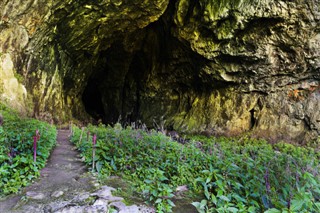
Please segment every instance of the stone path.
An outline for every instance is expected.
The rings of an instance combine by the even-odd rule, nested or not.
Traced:
[[[25,188],[21,194],[9,197],[6,200],[0,201],[0,213],[51,213],[49,212],[62,213],[101,212],[136,213],[137,212],[154,212],[154,210],[148,207],[135,205],[127,206],[123,203],[121,197],[116,197],[112,195],[113,188],[106,186],[100,186],[94,176],[87,172],[88,168],[82,163],[78,153],[68,139],[69,130],[59,130],[56,147],[52,153],[45,168],[41,170],[41,177],[33,184]]]

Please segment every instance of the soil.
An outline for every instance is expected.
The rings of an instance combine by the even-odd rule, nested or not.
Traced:
[[[69,142],[68,137],[70,133],[68,130],[58,130],[57,144],[50,157],[45,168],[40,171],[41,176],[33,184],[23,189],[19,195],[12,195],[3,199],[0,202],[0,213],[11,213],[28,212],[33,213],[40,212],[44,212],[44,207],[53,201],[66,200],[71,199],[81,192],[91,192],[95,189],[94,185],[95,181],[94,177],[88,173],[88,169],[81,160],[78,153],[73,145]],[[28,198],[27,192],[35,194],[43,194],[45,198],[37,200]],[[56,198],[51,196],[56,192],[64,193],[60,197]]]

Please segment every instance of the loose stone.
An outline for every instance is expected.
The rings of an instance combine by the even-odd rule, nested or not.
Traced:
[[[43,193],[39,192],[36,192],[30,191],[26,193],[26,196],[31,199],[37,200],[41,200],[45,198],[45,196]]]

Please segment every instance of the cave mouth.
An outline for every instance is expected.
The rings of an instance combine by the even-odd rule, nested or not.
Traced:
[[[172,36],[171,31],[165,27],[166,25],[162,19],[150,25],[141,32],[142,36],[138,42],[140,46],[132,52],[128,51],[122,41],[116,42],[107,50],[100,52],[95,64],[89,67],[88,73],[90,73],[82,94],[82,102],[87,114],[89,114],[95,122],[99,121],[105,124],[114,124],[118,122],[125,124],[140,121],[152,128],[155,119],[158,123],[160,118],[169,119],[173,117],[181,111],[190,111],[191,109],[189,102],[195,94],[206,94],[221,86],[220,83],[214,80],[211,75],[199,72],[206,60],[196,54],[182,42]]]
[[[147,122],[146,120],[152,120],[152,116],[158,116],[165,113],[167,109],[159,110],[161,103],[158,101],[169,97],[164,97],[167,89],[176,90],[178,86],[176,82],[169,82],[177,78],[175,75],[183,76],[190,74],[172,72],[173,68],[169,59],[176,60],[177,53],[172,52],[178,47],[184,46],[172,35],[171,28],[173,25],[174,4],[170,1],[169,5],[164,13],[158,20],[141,29],[129,33],[125,35],[119,34],[119,36],[109,47],[98,52],[91,61],[95,64],[88,66],[87,76],[82,95],[82,103],[86,112],[96,121],[100,120],[105,124],[113,124],[120,121],[122,123],[129,123],[138,121]],[[170,89],[171,85],[173,85],[174,89]],[[166,108],[171,107],[167,103]]]
[[[84,105],[86,111],[94,120],[99,121],[99,120],[103,122],[105,121],[105,113],[102,100],[102,95],[97,82],[95,78],[90,78],[88,81],[84,91],[82,95],[82,101]]]
[[[255,127],[256,123],[256,121],[255,112],[256,112],[254,108],[253,107],[250,111],[249,109],[250,115],[250,130],[251,130]]]
[[[131,53],[126,51],[121,43],[116,43],[107,50],[100,53],[96,66],[90,68],[91,72],[83,92],[82,95],[82,102],[86,111],[92,118],[96,122],[107,124],[114,124],[118,122],[125,123],[129,123],[137,121],[139,119],[140,97],[141,91],[145,81],[144,73],[148,71],[149,67],[145,67],[145,63],[149,61],[144,54],[139,51]]]
[[[95,65],[89,66],[87,81],[82,96],[82,102],[86,111],[93,119],[97,121],[101,120],[104,124],[113,124],[117,122],[128,123],[140,121],[149,126],[153,126],[154,120],[174,118],[179,113],[188,113],[191,109],[189,102],[194,99],[195,95],[204,95],[209,94],[214,90],[218,88],[223,87],[212,74],[206,72],[206,59],[193,51],[189,45],[175,37],[174,30],[174,20],[172,19],[174,12],[174,5],[170,5],[165,13],[156,21],[128,36],[127,40],[120,36],[109,48],[97,53],[93,61]],[[172,126],[172,121],[167,122]]]

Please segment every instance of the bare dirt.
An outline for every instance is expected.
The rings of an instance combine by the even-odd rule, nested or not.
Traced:
[[[0,213],[16,213],[21,212],[25,213],[28,212],[32,213],[41,212],[46,212],[46,206],[56,200],[57,202],[74,198],[77,195],[86,192],[91,192],[95,189],[94,185],[95,181],[94,177],[88,173],[88,169],[81,160],[78,153],[68,139],[69,131],[67,130],[58,130],[57,144],[50,157],[45,168],[42,169],[40,178],[36,180],[33,184],[23,189],[19,195],[12,195],[0,201]],[[29,196],[30,194],[39,195],[41,199],[34,199]]]

